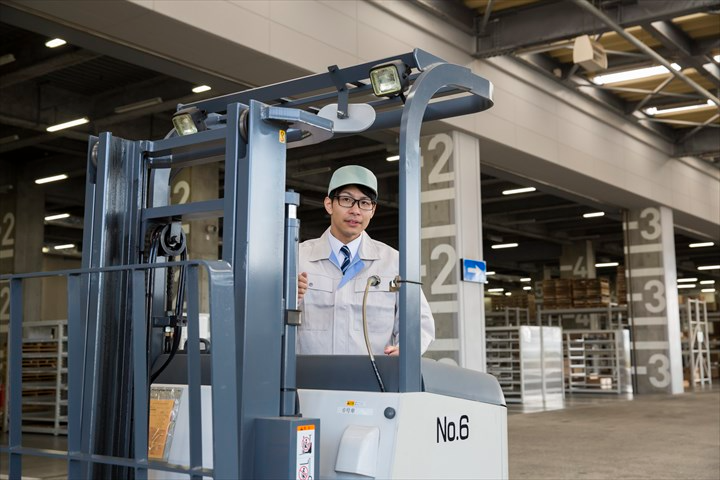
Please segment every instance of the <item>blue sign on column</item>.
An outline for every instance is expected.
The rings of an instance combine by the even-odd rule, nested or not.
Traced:
[[[478,283],[487,283],[486,276],[487,267],[485,261],[466,259],[461,259],[462,271],[461,279],[462,281]]]

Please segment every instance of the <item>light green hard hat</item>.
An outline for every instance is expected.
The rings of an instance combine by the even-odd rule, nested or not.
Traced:
[[[328,187],[328,196],[333,190],[346,185],[361,185],[369,188],[375,193],[376,197],[378,193],[377,184],[377,180],[374,174],[367,168],[357,165],[347,165],[336,170],[333,174]]]

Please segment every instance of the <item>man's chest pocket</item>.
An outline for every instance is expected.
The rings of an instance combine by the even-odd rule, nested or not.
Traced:
[[[303,313],[302,328],[309,330],[331,330],[333,321],[333,313],[335,298],[334,286],[335,282],[333,278],[317,274],[309,274],[308,281],[308,289],[304,298],[303,305]]]
[[[392,331],[394,323],[397,297],[397,293],[389,291],[390,282],[396,277],[394,276],[378,276],[382,279],[379,285],[369,287],[368,293],[366,310],[368,326],[368,330],[374,332]],[[360,311],[354,323],[355,330],[362,330],[362,317],[361,310],[368,277],[367,277],[357,278],[354,282],[355,297],[360,307]]]

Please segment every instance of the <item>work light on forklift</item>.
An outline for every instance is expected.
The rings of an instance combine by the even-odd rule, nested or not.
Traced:
[[[411,70],[407,65],[400,60],[396,60],[388,64],[384,64],[376,66],[371,69],[369,74],[374,93],[377,96],[391,97],[403,94],[404,90],[408,87],[408,78]]]
[[[190,107],[188,108],[179,110],[173,115],[172,119],[174,127],[178,135],[183,136],[193,134],[207,129],[205,122],[206,116],[205,112],[195,107]]]

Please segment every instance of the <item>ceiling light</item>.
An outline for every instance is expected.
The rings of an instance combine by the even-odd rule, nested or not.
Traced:
[[[601,217],[605,215],[605,212],[599,211],[601,212],[595,212],[587,213],[583,214],[583,218],[588,218]]]
[[[192,87],[192,92],[195,93],[200,93],[205,92],[211,90],[211,87],[207,85],[201,85],[193,88]]]
[[[684,282],[695,282],[699,279],[692,277],[694,278],[681,278],[677,279],[677,282],[681,283]]]
[[[703,280],[699,282],[702,285],[708,285],[715,284],[715,280]]]
[[[57,245],[53,247],[56,250],[60,250],[71,249],[75,247],[75,245],[73,244],[63,244],[61,245]]]
[[[490,292],[503,292],[504,290],[504,288],[491,288],[486,291]]]
[[[708,247],[714,246],[714,242],[702,242],[698,243],[694,243],[687,245],[691,248],[695,248]]]
[[[43,184],[66,179],[69,177],[65,174],[61,174],[57,175],[38,179],[34,180],[36,184]]]
[[[523,290],[529,291],[532,290],[532,287],[530,286],[525,286],[524,285]]]
[[[405,63],[400,60],[396,60],[389,63],[375,66],[370,69],[369,76],[372,86],[374,94],[379,97],[383,96],[388,97],[402,96],[404,91],[408,87],[409,81],[408,80],[411,70]]]
[[[518,247],[518,243],[507,243],[505,244],[500,244],[492,245],[491,248],[494,249],[498,249],[513,248]]]
[[[15,54],[9,53],[0,56],[0,66],[2,66],[13,62],[17,60],[16,59],[14,55]]]
[[[43,248],[42,246],[42,253],[47,253],[49,252],[49,248],[44,246]]]
[[[707,265],[705,266],[700,266],[696,268],[699,270],[713,270],[720,269],[720,265]]]
[[[86,117],[81,118],[70,121],[64,123],[58,124],[51,126],[46,129],[49,132],[53,132],[65,129],[84,124],[88,123],[89,119]]]
[[[706,293],[713,293],[717,290],[714,288],[707,288],[705,289],[701,289],[701,292]]]
[[[668,73],[671,73],[665,66],[656,66],[654,67],[649,67],[595,76],[591,81],[597,85],[602,85],[640,79]],[[681,70],[681,67],[677,64],[673,62],[672,67],[677,71]]]
[[[62,214],[57,214],[44,217],[44,221],[49,221],[58,220],[70,217],[70,214],[66,213],[60,213]]]
[[[136,102],[116,107],[114,110],[115,113],[119,114],[152,106],[159,104],[163,101],[161,97],[155,97],[149,99],[143,100]]]
[[[67,43],[65,40],[58,38],[53,38],[55,39],[50,40],[45,43],[45,46],[49,48],[55,48],[66,44]]]
[[[516,194],[527,193],[536,191],[536,187],[523,187],[525,188],[512,189],[503,191],[502,194],[505,195],[511,195]]]
[[[505,292],[504,295],[507,296],[512,296],[512,292]]]
[[[18,141],[20,137],[16,134],[12,134],[14,135],[11,135],[0,138],[0,145],[2,145],[16,141]]]
[[[394,155],[392,156],[388,156],[385,160],[389,162],[398,161],[400,157],[399,155]]]
[[[520,278],[520,282],[530,282],[531,280],[531,278],[529,277],[523,277],[525,278]]]
[[[681,285],[677,285],[678,290],[679,289],[696,288],[696,284],[679,284]]]
[[[494,271],[488,271],[487,273],[486,271],[486,276],[491,276],[496,274],[496,272]]]
[[[720,55],[717,55],[713,57],[713,60],[716,62],[720,62]]]
[[[595,266],[596,268],[611,267],[615,267],[619,265],[619,263],[617,262],[607,262],[605,263],[596,263]]]
[[[715,105],[710,99],[706,102],[701,104],[690,105],[663,109],[659,109],[656,107],[651,107],[644,110],[646,114],[651,115],[655,115],[677,113],[685,111],[690,111],[700,109],[707,109],[710,107],[715,107]]]

